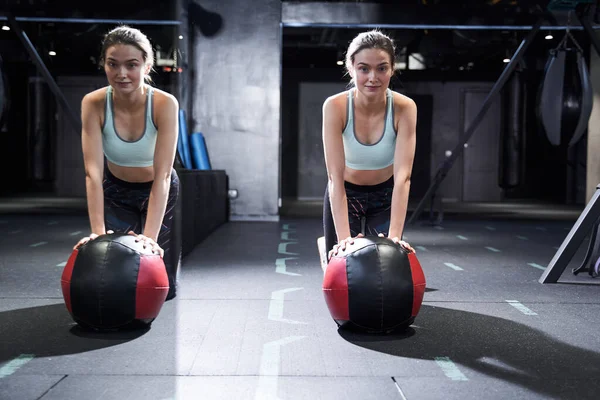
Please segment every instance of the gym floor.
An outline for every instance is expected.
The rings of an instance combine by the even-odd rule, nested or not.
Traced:
[[[87,215],[80,209],[69,210],[69,203],[29,205],[20,201],[0,208],[0,400],[43,400],[292,399],[597,399],[600,395],[600,340],[596,337],[600,324],[599,279],[570,273],[584,259],[586,240],[557,284],[540,284],[538,280],[578,217],[543,215],[537,209],[535,218],[527,218],[527,209],[514,218],[491,217],[487,213],[448,214],[439,227],[423,223],[406,227],[406,238],[416,249],[428,283],[423,305],[411,329],[402,335],[365,335],[338,330],[326,307],[321,288],[323,274],[315,241],[321,234],[321,221],[315,217],[287,217],[278,222],[230,222],[218,229],[183,260],[177,299],[167,302],[149,330],[117,333],[91,333],[80,330],[66,310],[60,286],[61,272],[75,242],[88,230]]]

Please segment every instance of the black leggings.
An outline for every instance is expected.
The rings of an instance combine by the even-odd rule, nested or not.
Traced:
[[[141,234],[147,218],[149,196],[153,182],[136,183],[124,181],[114,176],[105,164],[105,173],[103,182],[104,200],[105,229],[123,233],[130,231]],[[181,250],[172,248],[174,243],[173,236],[174,232],[173,227],[175,208],[179,192],[179,179],[176,171],[172,168],[169,194],[164,217],[159,233],[157,243],[164,251],[164,261],[169,280],[170,287],[167,300],[172,299],[176,294],[177,275]]]
[[[391,214],[391,201],[394,181],[392,177],[385,182],[375,185],[358,185],[347,182],[344,182],[348,205],[348,215],[351,235],[354,237],[360,233],[366,236],[375,236],[382,232],[386,237],[389,230]],[[324,232],[327,254],[338,241],[332,214],[328,188],[328,185],[325,191],[324,199],[323,220]]]

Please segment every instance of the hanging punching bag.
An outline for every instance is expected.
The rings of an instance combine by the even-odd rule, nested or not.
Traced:
[[[587,128],[587,124],[591,113],[593,101],[593,93],[587,67],[580,48],[568,48],[561,45],[556,49],[552,50],[546,66],[541,88],[538,99],[538,117],[549,141],[554,146],[572,146],[580,140]]]
[[[523,179],[524,169],[524,122],[523,111],[526,95],[523,83],[522,72],[517,70],[511,78],[504,96],[505,104],[503,108],[505,127],[501,132],[500,153],[499,186],[504,189],[511,189],[520,185]]]
[[[2,130],[5,122],[8,115],[9,103],[7,86],[6,84],[7,80],[3,68],[3,63],[1,55],[0,57],[0,130]]]

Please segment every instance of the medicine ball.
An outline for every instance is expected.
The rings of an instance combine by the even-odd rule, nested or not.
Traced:
[[[97,330],[111,330],[139,325],[148,326],[157,317],[166,298],[169,288],[169,282],[164,263],[161,257],[152,253],[151,247],[144,248],[143,242],[136,242],[136,236],[124,234],[106,234],[88,242],[72,252],[62,273],[61,286],[66,306],[73,319],[82,327]]]
[[[410,253],[389,239],[381,237],[354,238],[354,243],[330,259],[326,269],[322,287],[326,303],[335,322],[341,327],[372,333],[386,333],[407,329],[414,321],[422,304],[426,283],[423,271],[415,253]]]

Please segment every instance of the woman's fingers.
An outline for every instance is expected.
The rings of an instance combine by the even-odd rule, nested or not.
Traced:
[[[400,241],[400,245],[407,250],[412,253],[416,252],[415,251],[413,247],[411,245],[404,241]]]
[[[164,255],[164,251],[157,242],[153,240],[153,239],[142,234],[137,234],[133,231],[129,231],[128,234],[136,236],[136,242],[142,242],[142,245],[145,250],[148,246],[149,246],[154,254],[159,254],[162,258]]]
[[[354,237],[349,237],[342,240],[333,247],[328,253],[328,261],[332,257],[338,254],[339,251],[345,251],[348,245],[352,245],[354,243],[354,239],[357,238],[364,237],[363,233],[360,233]],[[414,253],[415,251],[413,247],[408,243],[402,240],[398,237],[391,237],[390,240],[399,245],[408,251]],[[378,236],[381,237],[385,237],[384,233],[379,233]]]
[[[89,237],[85,237],[78,241],[76,245],[73,248],[74,251],[86,243],[90,240]]]
[[[73,250],[74,250],[82,246],[91,240],[92,240],[98,237],[98,235],[93,233],[91,233],[90,236],[82,238],[73,248]]]
[[[154,251],[162,258],[164,257],[164,251],[158,244],[154,247]]]
[[[405,241],[404,241],[397,237],[394,237],[390,239],[395,243],[398,244],[405,249],[410,252],[415,253],[415,251],[413,247],[408,243]]]

